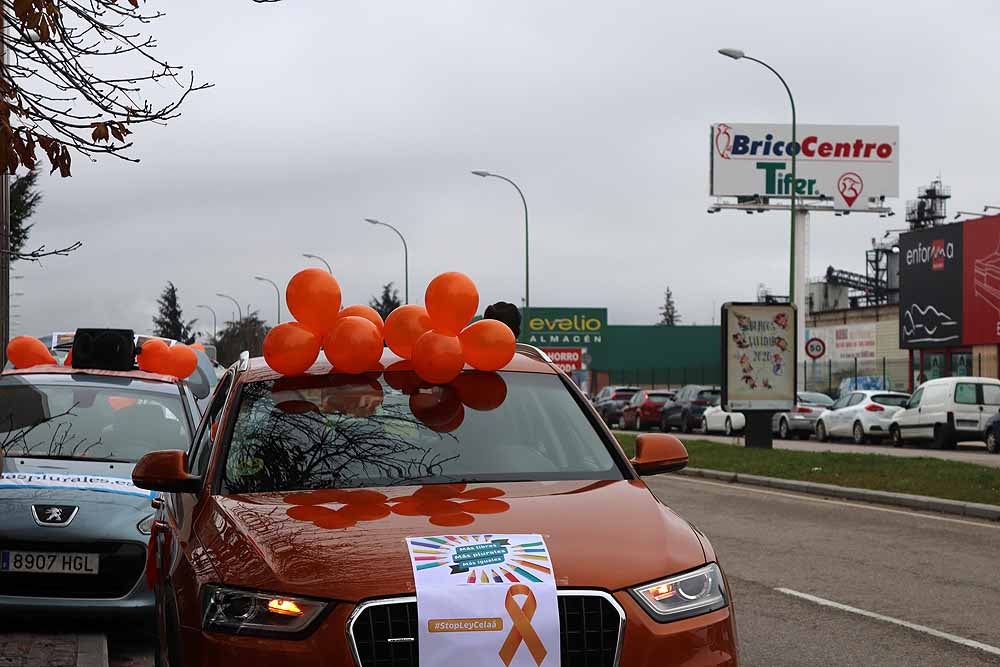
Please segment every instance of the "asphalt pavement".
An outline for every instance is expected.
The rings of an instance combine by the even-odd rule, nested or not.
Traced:
[[[955,667],[1000,665],[1000,578],[997,565],[1000,548],[1000,524],[827,499],[669,475],[647,480],[659,498],[709,535],[733,590],[744,665],[763,667],[806,667],[822,665],[938,665]]]

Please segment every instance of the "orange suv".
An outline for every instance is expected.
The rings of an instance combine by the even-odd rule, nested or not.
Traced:
[[[449,385],[427,385],[387,349],[378,368],[365,375],[339,375],[322,361],[301,377],[279,376],[258,359],[241,359],[223,377],[189,451],[154,452],[142,459],[132,474],[137,486],[161,492],[150,545],[149,578],[155,589],[158,636],[157,664],[178,666],[353,665],[360,667],[410,667],[418,664],[418,611],[406,537],[439,534],[539,534],[545,538],[556,580],[562,666],[737,665],[738,650],[731,595],[708,538],[654,497],[640,476],[680,470],[687,464],[687,452],[677,439],[667,434],[640,434],[635,457],[629,460],[584,395],[537,349],[520,344],[513,360],[497,374],[466,369]],[[500,664],[495,653],[488,662],[471,657],[467,664]]]

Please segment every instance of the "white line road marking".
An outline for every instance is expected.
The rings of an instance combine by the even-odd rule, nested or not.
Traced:
[[[808,594],[785,588],[776,588],[775,590],[781,593],[812,602],[816,604],[863,616],[903,627],[935,637],[992,654],[1000,656],[1000,648],[917,624],[846,605]]]
[[[957,519],[933,514],[912,511],[893,509],[872,504],[860,503],[816,497],[803,494],[798,494],[762,489],[739,483],[718,482],[675,475],[671,477],[671,481],[679,481],[687,483],[714,486],[739,492],[754,493],[778,496],[808,502],[836,505],[903,515],[913,517],[985,528],[1000,529],[1000,523],[991,523],[972,520]]]

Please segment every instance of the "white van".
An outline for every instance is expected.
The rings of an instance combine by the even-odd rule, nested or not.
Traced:
[[[890,434],[894,445],[898,447],[909,441],[933,441],[936,447],[949,449],[954,447],[957,442],[969,440],[983,441],[986,421],[1000,410],[1000,380],[990,378],[968,377],[948,377],[928,381],[919,386],[902,410],[894,415],[890,428]]]

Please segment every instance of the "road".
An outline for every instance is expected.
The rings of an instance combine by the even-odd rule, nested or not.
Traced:
[[[923,457],[966,462],[984,466],[1000,468],[1000,455],[989,454],[982,442],[964,442],[959,444],[955,450],[941,450],[911,445],[901,448],[878,444],[856,445],[841,441],[824,443],[814,440],[780,440],[776,438],[774,442],[774,448],[799,451],[879,454],[900,457]],[[690,439],[703,440],[736,445],[743,445],[743,439],[739,436],[705,435],[700,433],[684,434],[674,433],[683,440]],[[636,434],[635,431],[616,431],[615,432]]]
[[[974,521],[687,478],[667,474],[647,480],[659,498],[709,535],[733,589],[744,664],[760,667],[806,667],[820,665],[941,665],[967,667],[1000,664],[1000,580],[996,566],[1000,545],[1000,524]],[[875,614],[923,627],[915,630],[862,614]],[[853,612],[824,606],[824,601],[850,606]],[[977,641],[987,648],[969,647]],[[953,635],[949,640],[933,633]]]

